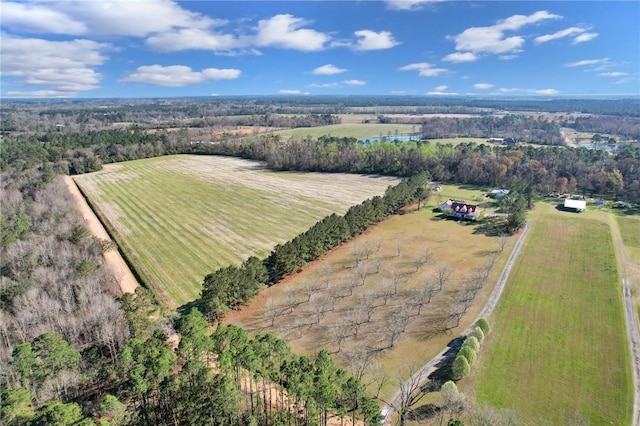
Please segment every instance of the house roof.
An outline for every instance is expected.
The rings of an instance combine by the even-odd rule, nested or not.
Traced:
[[[566,208],[572,208],[580,210],[584,210],[586,207],[586,201],[582,200],[565,199],[564,206]]]
[[[479,209],[478,206],[474,205],[456,202],[454,202],[456,201],[452,202],[451,207],[452,211],[457,213],[473,215],[479,213]]]

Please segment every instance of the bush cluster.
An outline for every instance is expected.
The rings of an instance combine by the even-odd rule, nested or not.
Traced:
[[[471,371],[471,367],[476,363],[477,353],[484,338],[491,332],[491,328],[488,322],[485,318],[480,318],[474,325],[472,331],[468,334],[452,364],[452,378],[455,380],[459,380],[469,375]]]

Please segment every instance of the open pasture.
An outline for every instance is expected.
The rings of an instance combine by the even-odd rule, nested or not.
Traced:
[[[580,423],[621,425],[630,423],[633,391],[618,271],[609,225],[604,220],[592,219],[588,216],[556,211],[542,203],[533,214],[533,226],[497,307],[492,316],[493,333],[482,350],[473,384],[478,402],[501,408],[513,408],[526,424],[557,424]]]
[[[424,209],[416,212],[414,205],[407,214],[391,217],[309,265],[300,273],[263,291],[249,306],[227,315],[226,322],[240,325],[253,333],[271,332],[289,341],[295,351],[310,354],[324,348],[334,355],[340,364],[354,371],[366,370],[371,391],[375,393],[378,380],[387,374],[387,383],[382,386],[381,397],[388,397],[395,391],[400,372],[406,373],[407,366],[424,364],[432,358],[476,318],[487,299],[517,237],[509,238],[502,252],[500,239],[476,232],[479,226],[439,218],[431,210],[436,204],[432,199]],[[447,189],[454,194],[457,187],[451,186]],[[469,196],[471,189],[459,189]]]
[[[637,249],[640,249],[640,216],[616,216],[616,219],[620,228],[620,229],[624,244],[629,247]]]
[[[405,135],[419,130],[420,125],[398,124],[360,123],[344,123],[339,124],[315,127],[284,130],[272,133],[285,137],[305,137],[318,138],[322,136],[345,137],[351,137],[361,139],[384,137],[392,138],[396,135]]]
[[[198,298],[204,276],[214,270],[230,264],[239,264],[251,255],[266,256],[277,243],[285,242],[307,229],[318,220],[332,213],[343,214],[349,207],[375,195],[381,195],[389,185],[397,183],[396,178],[339,174],[276,172],[269,171],[256,162],[226,157],[181,155],[140,160],[105,166],[103,171],[74,177],[76,181],[110,229],[131,263],[146,284],[152,287],[162,301],[172,307]]]

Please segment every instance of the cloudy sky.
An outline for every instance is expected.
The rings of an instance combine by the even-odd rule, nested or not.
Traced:
[[[0,8],[0,89],[3,97],[136,97],[307,94],[507,95],[511,96],[640,95],[640,1],[429,1],[419,0],[357,1],[280,1],[72,0],[37,1],[2,1]]]

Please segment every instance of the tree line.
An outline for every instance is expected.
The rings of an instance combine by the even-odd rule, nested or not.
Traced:
[[[285,170],[357,173],[409,176],[427,170],[435,181],[449,182],[487,186],[506,186],[515,179],[527,182],[537,194],[558,193],[575,193],[614,199],[622,197],[631,202],[640,202],[640,148],[631,146],[625,147],[612,154],[605,151],[584,148],[523,146],[511,147],[469,143],[464,143],[454,146],[426,141],[360,143],[352,138],[322,137],[317,139],[303,138],[291,138],[284,140],[278,137],[263,136],[256,138],[227,140],[215,145],[193,147],[189,152],[207,154],[222,154],[263,161],[272,169]]]
[[[230,309],[235,309],[251,300],[264,285],[271,285],[288,276],[297,272],[306,264],[320,257],[333,248],[355,237],[374,224],[378,223],[420,197],[425,198],[424,188],[430,179],[429,173],[424,172],[404,179],[396,185],[388,187],[383,197],[377,196],[349,208],[344,216],[333,214],[319,221],[308,230],[285,243],[276,245],[272,252],[262,261],[254,257],[249,258],[240,267],[232,266],[219,269],[207,275],[204,279],[200,302],[205,313],[212,319],[219,319]]]

